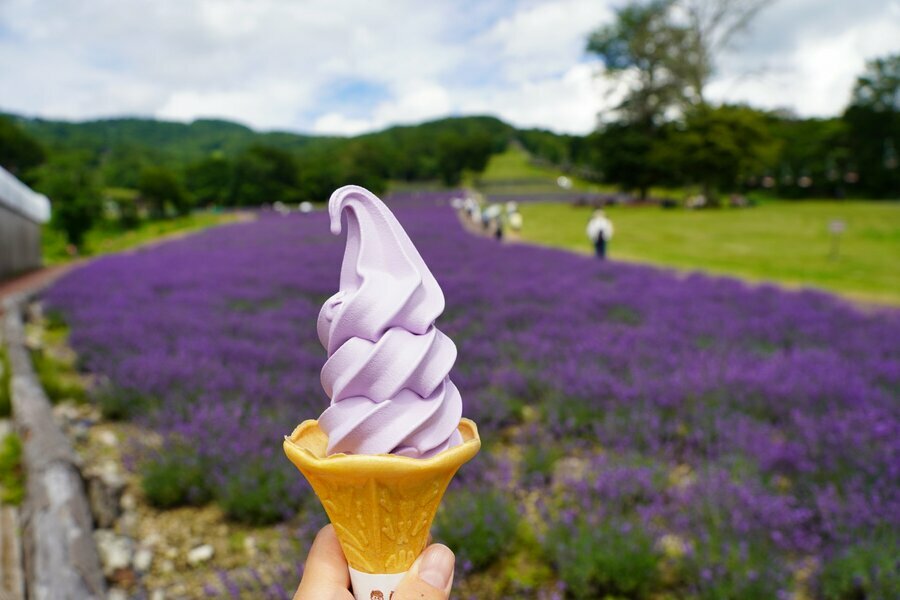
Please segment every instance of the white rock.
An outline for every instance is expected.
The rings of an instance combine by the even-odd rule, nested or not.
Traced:
[[[81,443],[88,441],[89,437],[89,426],[82,422],[73,422],[68,430],[76,442]]]
[[[214,556],[214,548],[208,544],[204,544],[189,551],[187,555],[187,561],[190,566],[195,566],[208,561]]]
[[[113,588],[108,591],[107,600],[128,600],[128,595],[123,589]]]
[[[160,589],[157,589],[152,592],[150,596],[150,600],[164,600],[166,599],[166,595],[164,591]]]
[[[133,563],[135,570],[142,572],[147,572],[151,567],[153,559],[153,553],[151,549],[144,547],[140,547],[136,552],[134,556]]]
[[[122,509],[127,511],[131,510],[135,510],[137,506],[137,502],[135,496],[129,493],[126,493],[122,495],[120,502]]]
[[[104,430],[99,433],[98,438],[100,442],[107,446],[114,447],[118,445],[118,439],[114,432],[108,430]]]
[[[563,457],[554,464],[552,479],[555,486],[567,486],[569,482],[583,479],[586,475],[589,467],[589,463],[586,459],[578,457]]]
[[[64,401],[54,406],[52,410],[55,417],[62,422],[66,426],[80,418],[80,410],[70,401]]]
[[[127,568],[131,565],[134,548],[134,544],[132,540],[124,536],[120,536],[107,529],[99,529],[94,532],[94,535],[104,572],[105,576],[110,576],[118,570]]]
[[[107,461],[87,471],[87,488],[90,507],[96,522],[100,528],[112,528],[121,512],[120,505],[120,498],[126,485],[126,482],[117,464],[111,461]]]
[[[118,527],[121,532],[133,535],[137,533],[140,521],[140,517],[137,512],[132,510],[133,511],[124,511],[119,518],[118,523]]]

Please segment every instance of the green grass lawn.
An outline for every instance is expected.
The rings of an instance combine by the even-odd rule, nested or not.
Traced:
[[[610,246],[610,259],[649,263],[682,269],[732,275],[752,280],[766,280],[794,286],[810,286],[832,291],[863,301],[900,305],[900,202],[832,201],[767,202],[755,208],[694,211],[666,210],[656,207],[612,207],[607,212],[617,230]],[[519,207],[524,217],[523,240],[589,253],[593,250],[586,237],[585,229],[591,210],[563,204],[524,204]],[[843,219],[847,224],[837,259],[829,257],[832,241],[827,226],[832,219]]]
[[[135,229],[125,230],[112,226],[101,226],[88,232],[80,254],[81,257],[117,252],[136,247],[165,236],[193,232],[239,219],[241,215],[233,213],[199,212],[186,216],[163,220],[143,221]],[[42,232],[42,244],[44,263],[50,265],[65,262],[72,258],[66,251],[66,241],[63,233],[47,225]]]

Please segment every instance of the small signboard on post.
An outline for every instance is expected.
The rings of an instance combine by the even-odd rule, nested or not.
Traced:
[[[846,230],[846,222],[841,219],[834,219],[830,221],[828,226],[832,241],[831,245],[830,257],[833,261],[837,259],[839,254],[840,238]]]

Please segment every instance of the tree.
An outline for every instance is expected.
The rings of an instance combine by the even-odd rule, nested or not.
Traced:
[[[489,136],[478,134],[464,135],[448,132],[441,135],[437,140],[436,161],[437,173],[444,184],[449,186],[459,184],[463,171],[468,170],[475,172],[482,172],[485,168],[492,152],[492,142]]]
[[[26,171],[43,163],[47,157],[43,147],[12,120],[5,117],[0,117],[0,165],[14,175],[21,178]]]
[[[186,214],[190,209],[190,203],[180,183],[174,173],[162,167],[147,167],[141,171],[138,188],[141,198],[150,205],[153,215],[158,218],[164,217],[169,206],[178,214]]]
[[[115,144],[100,154],[99,176],[104,186],[131,189],[138,189],[140,185],[140,177],[145,169],[161,162],[159,154],[141,146],[134,142],[121,142]]]
[[[268,146],[257,145],[249,148],[239,156],[234,165],[234,174],[229,199],[230,204],[236,206],[250,206],[277,202],[292,203],[298,200],[298,168],[294,157],[286,151]]]
[[[85,157],[79,154],[65,154],[57,157],[50,163],[41,167],[37,189],[48,196],[52,204],[52,226],[64,232],[69,243],[77,248],[81,248],[85,235],[102,216],[102,206],[99,192],[93,177],[93,171]]]
[[[716,57],[734,42],[737,35],[747,29],[758,13],[773,0],[654,0],[644,3],[633,0],[617,11],[615,21],[597,30],[589,37],[587,51],[596,55],[604,65],[608,76],[619,83],[631,78],[625,98],[618,108],[631,121],[659,120],[670,108],[682,108],[705,103],[704,89],[714,72]]]
[[[620,121],[606,125],[595,139],[599,158],[599,169],[607,180],[619,182],[627,190],[637,189],[641,198],[645,198],[650,187],[659,181],[660,174],[650,155],[668,110],[685,105],[683,94],[685,86],[678,76],[674,58],[684,54],[687,35],[685,28],[670,22],[670,15],[674,0],[655,0],[645,4],[632,2],[619,9],[614,22],[595,31],[589,39],[587,49],[599,57],[605,67],[607,76],[618,83],[626,82],[631,78],[624,98],[616,108]]]
[[[847,137],[849,154],[857,164],[851,166],[858,175],[859,186],[869,194],[880,197],[895,197],[900,195],[900,167],[898,155],[900,151],[900,53],[868,62],[864,73],[858,78],[853,91],[851,103],[842,117],[847,126]]]
[[[900,53],[873,60],[867,63],[865,72],[857,79],[852,96],[851,106],[871,109],[871,110],[896,113],[900,108]]]
[[[595,150],[598,165],[604,180],[618,182],[627,193],[637,189],[639,197],[643,199],[647,197],[650,187],[664,178],[665,174],[659,161],[652,152],[658,142],[655,128],[652,130],[640,124],[618,122],[609,124],[601,131],[592,135],[589,141]]]
[[[730,47],[737,36],[749,28],[754,18],[774,0],[676,0],[672,5],[672,20],[677,23],[681,23],[686,33],[684,43],[680,49],[684,54],[675,57],[673,70],[686,85],[688,96],[692,104],[706,104],[704,90],[715,70],[715,63],[717,56]]]
[[[623,83],[631,76],[635,80],[629,84],[624,98],[617,108],[623,120],[633,123],[642,123],[647,127],[662,120],[667,109],[674,104],[680,104],[683,85],[677,78],[678,71],[674,67],[674,58],[685,53],[686,31],[683,27],[671,23],[669,17],[674,0],[654,0],[645,4],[632,2],[617,10],[614,22],[597,30],[588,38],[587,51],[598,56],[605,68],[605,75],[617,83]]]
[[[842,197],[845,190],[843,176],[847,169],[848,159],[846,124],[840,118],[820,119],[801,119],[791,116],[771,115],[770,132],[780,145],[779,153],[759,174],[774,177],[769,185],[775,188],[779,197]]]
[[[683,126],[670,127],[664,140],[654,147],[652,154],[655,164],[665,164],[671,167],[677,182],[682,183],[700,184],[707,201],[712,205],[717,205],[719,191],[735,190],[743,180],[758,172],[771,161],[778,148],[770,134],[765,115],[748,107],[726,106],[715,108],[700,106],[689,113]]]
[[[224,203],[227,199],[231,184],[232,170],[232,165],[222,154],[218,153],[191,164],[185,169],[185,186],[195,203],[206,205]]]
[[[614,22],[595,31],[588,40],[587,51],[599,57],[609,78],[626,86],[624,98],[616,108],[620,122],[606,125],[597,138],[600,167],[607,179],[620,182],[628,189],[638,189],[643,198],[648,188],[665,175],[672,160],[660,161],[658,157],[681,158],[660,150],[662,129],[672,118],[682,118],[696,107],[706,107],[704,88],[714,70],[714,59],[770,0],[653,0],[644,3],[633,0],[617,11]],[[706,144],[696,143],[691,147],[701,152]],[[699,114],[719,116],[715,113],[694,113],[694,121]],[[695,121],[689,128],[697,128],[700,123]],[[697,157],[698,164],[707,158]]]

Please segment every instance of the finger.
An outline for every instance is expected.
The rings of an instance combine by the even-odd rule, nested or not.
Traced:
[[[333,527],[330,523],[318,533],[312,545],[305,565],[303,578],[293,600],[352,600],[353,596],[349,591],[350,580],[348,566]]]
[[[436,544],[428,547],[425,551],[415,562],[393,596],[392,600],[448,600],[452,586],[455,564],[455,557],[452,551],[444,545]]]

